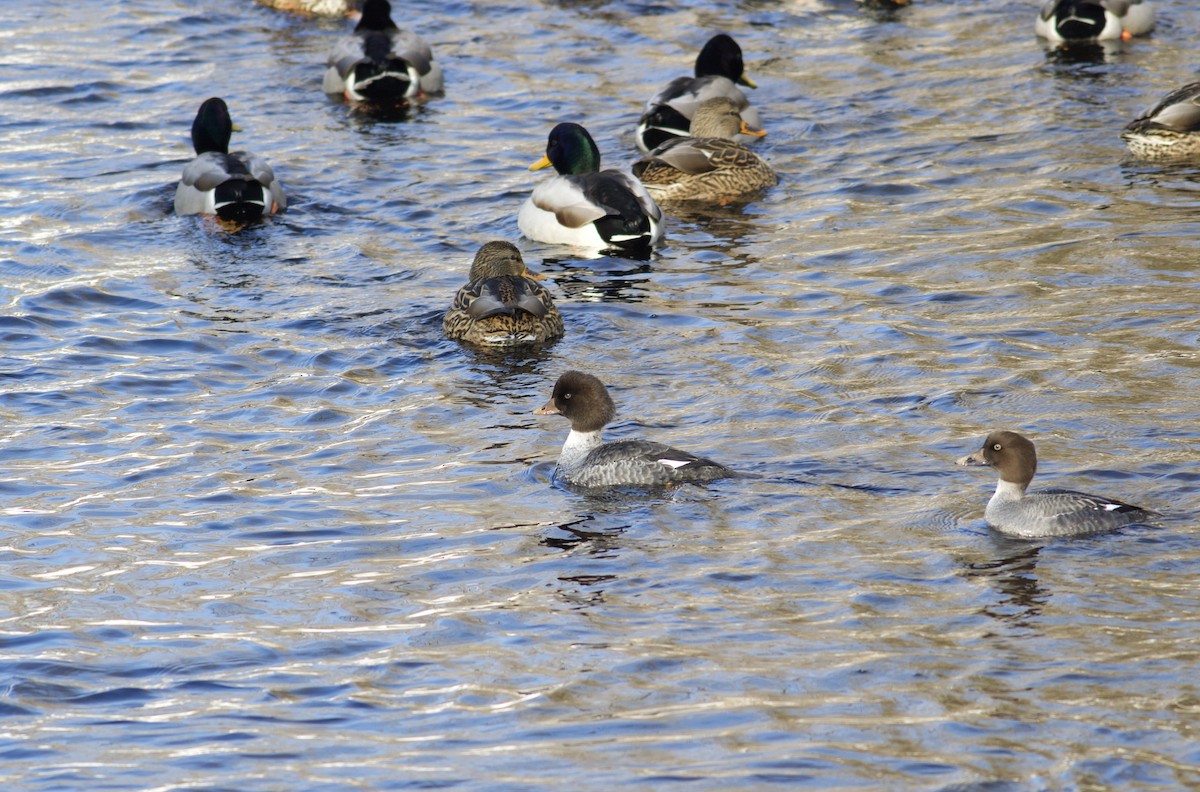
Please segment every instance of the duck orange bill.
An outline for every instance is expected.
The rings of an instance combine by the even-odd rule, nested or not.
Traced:
[[[742,120],[740,128],[741,133],[757,137],[761,137],[766,135],[768,131],[754,128],[748,126],[744,119]]]
[[[534,410],[532,414],[541,415],[554,415],[560,413],[559,409],[554,405],[552,398],[543,406]]]
[[[537,161],[529,166],[529,170],[539,170],[552,165],[547,155],[543,154],[543,156]]]
[[[531,279],[536,281],[540,281],[544,280],[544,276],[526,268],[523,273],[523,276]]]

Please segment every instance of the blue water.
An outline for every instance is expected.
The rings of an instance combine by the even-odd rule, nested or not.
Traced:
[[[0,510],[0,778],[5,789],[750,789],[800,785],[869,789],[1146,789],[1200,786],[1197,547],[1197,184],[1200,168],[1130,162],[1118,137],[1121,126],[1168,91],[1189,80],[1200,8],[1161,2],[1155,35],[1079,61],[1048,54],[1031,32],[1036,4],[921,1],[895,12],[849,2],[405,4],[396,19],[427,37],[446,70],[447,92],[402,121],[358,115],[319,91],[325,55],[346,22],[305,18],[234,0],[0,5]],[[673,214],[665,247],[648,261],[597,258],[519,238],[515,212],[542,174],[528,171],[558,120],[584,122],[610,165],[628,166],[640,104],[666,80],[689,71],[697,48],[718,28],[742,43],[768,136],[758,149],[782,175],[780,185],[749,205]],[[763,477],[642,496],[583,497],[549,482],[566,422],[531,415],[566,368],[586,368],[608,383],[620,413],[611,437],[652,436]],[[1039,481],[1117,496],[1165,512],[1161,526],[1045,544],[1002,539],[981,520],[994,476],[952,464],[1001,426],[1028,433],[1040,449]],[[513,240],[557,295],[567,336],[543,349],[483,354],[442,339],[441,318],[480,243]],[[196,108],[210,95],[224,96],[241,128],[234,143],[269,157],[290,195],[287,214],[234,235],[170,210]]]

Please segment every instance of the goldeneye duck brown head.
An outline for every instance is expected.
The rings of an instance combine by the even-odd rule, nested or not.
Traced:
[[[1027,487],[1036,473],[1037,465],[1035,446],[1031,441],[1016,432],[1008,431],[995,431],[987,436],[980,451],[957,460],[957,465],[970,466],[989,466],[998,469],[1001,480]]]
[[[603,383],[595,376],[577,371],[568,371],[559,377],[547,403],[533,412],[539,415],[562,415],[571,421],[572,430],[579,432],[598,432],[615,417],[615,406]]]

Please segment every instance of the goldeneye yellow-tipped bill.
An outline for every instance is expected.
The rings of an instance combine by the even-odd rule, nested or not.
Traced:
[[[553,399],[546,402],[547,403],[533,411],[533,414],[540,415],[553,415],[560,414],[559,409],[554,404]]]

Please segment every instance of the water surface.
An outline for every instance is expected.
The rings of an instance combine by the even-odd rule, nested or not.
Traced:
[[[1200,786],[1196,511],[1198,167],[1131,163],[1116,134],[1129,119],[1192,74],[1199,9],[1164,2],[1154,36],[1079,59],[1047,54],[1031,32],[1035,5],[927,1],[893,12],[847,2],[403,4],[402,23],[425,34],[446,66],[447,94],[402,120],[365,117],[320,94],[324,57],[344,23],[294,17],[246,2],[146,0],[87,6],[50,0],[36,9],[0,5],[0,339],[0,509],[0,690],[6,789],[686,788],[1123,789]],[[721,28],[744,46],[781,185],[748,205],[673,215],[666,246],[648,261],[590,257],[519,238],[515,212],[541,174],[528,172],[556,121],[584,122],[612,166],[629,165],[639,106]],[[609,383],[620,412],[611,436],[651,435],[763,477],[646,496],[583,497],[549,482],[565,422],[531,415],[564,369],[583,366]],[[1121,497],[1168,513],[1161,526],[1049,544],[1004,540],[981,521],[993,476],[951,464],[999,426],[1029,433],[1041,452],[1040,480]],[[484,354],[441,339],[440,319],[479,245],[492,238],[516,241],[556,292],[568,335],[546,349]],[[224,96],[242,129],[234,143],[270,157],[290,196],[287,214],[232,236],[170,210],[196,107],[210,95]]]

